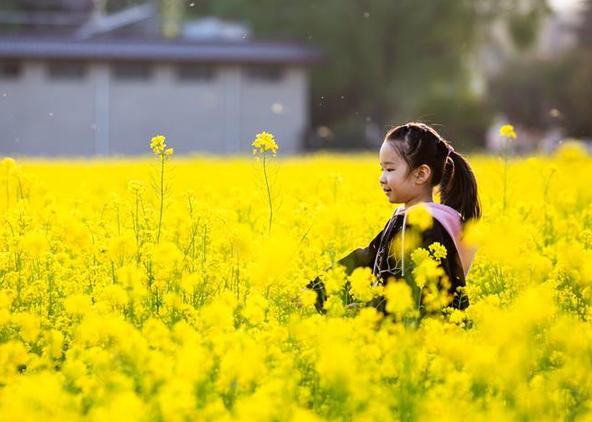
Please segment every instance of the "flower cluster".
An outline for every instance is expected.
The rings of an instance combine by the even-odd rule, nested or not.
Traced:
[[[592,419],[590,392],[592,376],[592,186],[588,181],[592,157],[572,145],[560,147],[554,156],[518,158],[512,163],[514,199],[504,215],[487,211],[479,223],[466,224],[463,240],[480,245],[463,290],[471,302],[465,310],[445,308],[447,281],[440,265],[455,252],[435,242],[409,252],[404,278],[390,278],[384,286],[377,283],[370,268],[362,266],[350,271],[334,263],[357,246],[364,246],[385,223],[376,217],[387,215],[382,198],[367,192],[372,180],[363,176],[376,158],[328,156],[278,163],[285,175],[283,203],[272,232],[262,234],[265,206],[250,177],[236,177],[236,172],[250,167],[247,159],[181,161],[164,209],[161,196],[150,195],[144,176],[156,164],[151,160],[127,162],[99,161],[81,171],[80,162],[0,161],[0,392],[0,414],[3,420],[104,420],[119,414],[130,420],[585,420]],[[500,160],[483,156],[470,159],[479,177],[483,210],[498,210]],[[405,245],[411,244],[413,230],[428,229],[432,221],[420,206],[410,210]],[[303,290],[305,283],[319,275],[326,287],[325,315],[316,312],[316,291]],[[319,182],[318,174],[337,167],[344,179],[336,191],[333,177]],[[157,155],[166,152],[165,137],[157,137],[151,145]],[[386,317],[373,306],[349,306],[366,301],[381,305],[396,318]],[[411,325],[419,308],[436,311]]]
[[[4,169],[7,172],[13,171],[16,167],[16,161],[11,157],[4,157],[0,162],[0,167]]]
[[[166,137],[162,135],[156,135],[151,139],[150,146],[152,150],[155,155],[159,155],[167,157],[173,155],[173,148],[167,148],[165,141]]]
[[[429,248],[430,250],[431,251],[422,248],[417,248],[411,255],[413,261],[415,265],[413,272],[416,284],[420,287],[424,287],[429,282],[437,282],[441,276],[445,274],[440,264],[440,260],[431,255],[429,252],[435,250],[441,257],[441,250],[439,247],[433,248],[431,244]]]
[[[499,131],[500,135],[509,139],[514,139],[516,138],[516,134],[513,126],[509,124],[506,124],[501,127]]]
[[[270,150],[274,156],[278,150],[278,146],[272,134],[265,131],[262,132],[257,134],[255,139],[252,143],[253,149],[253,154],[256,154],[258,152],[262,154]]]
[[[432,215],[426,205],[420,203],[413,206],[407,211],[407,221],[409,225],[415,228],[420,231],[424,231],[432,227],[433,223]]]

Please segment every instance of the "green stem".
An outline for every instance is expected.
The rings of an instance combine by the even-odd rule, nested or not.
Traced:
[[[163,215],[164,193],[164,166],[165,158],[164,154],[161,154],[161,168],[160,191],[160,204],[159,221],[157,239],[157,243],[159,243],[161,231],[162,221]]]
[[[121,235],[121,231],[120,214],[120,208],[118,204],[117,205],[116,207],[117,211],[117,220],[118,234],[119,236]]]
[[[6,174],[6,205],[7,211],[9,208],[9,200],[10,196],[9,181],[9,171],[7,167]]]
[[[24,198],[24,194],[21,179],[18,175],[17,177],[18,191],[17,201],[18,201],[20,196],[20,200],[23,200]]]
[[[508,147],[509,139],[505,137],[504,156],[504,173],[503,194],[503,207],[502,211],[505,212],[506,207],[507,203],[507,173],[508,151]]]
[[[136,237],[137,244],[139,245],[139,196],[137,191],[136,194],[135,208],[134,223],[134,229]]]
[[[269,226],[268,230],[270,233],[272,222],[273,212],[271,195],[269,183],[267,174],[266,165],[266,154],[264,151],[263,158],[263,168],[266,185],[268,197],[269,211]]]

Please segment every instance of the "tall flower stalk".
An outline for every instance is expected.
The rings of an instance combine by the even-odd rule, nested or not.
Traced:
[[[507,190],[508,162],[508,152],[511,139],[516,139],[516,134],[513,126],[509,124],[501,126],[499,133],[504,139],[503,157],[504,161],[503,182],[503,199],[502,210],[504,213],[507,206]]]
[[[159,196],[160,203],[159,210],[159,219],[157,235],[157,243],[159,243],[162,225],[164,205],[164,180],[165,162],[173,153],[173,148],[167,148],[165,141],[166,137],[162,135],[157,135],[151,139],[150,147],[155,155],[159,157],[161,162],[160,171]]]
[[[252,143],[254,155],[259,154],[263,156],[263,171],[267,193],[269,212],[269,224],[268,229],[269,233],[271,230],[273,215],[273,211],[271,191],[268,174],[267,173],[267,153],[271,152],[274,157],[278,149],[278,145],[275,141],[274,136],[270,133],[264,131],[258,134],[257,134],[255,139]]]
[[[3,169],[5,181],[6,208],[8,211],[10,204],[10,182],[11,176],[15,171],[16,167],[16,163],[14,159],[10,157],[6,157],[0,161],[0,167]]]

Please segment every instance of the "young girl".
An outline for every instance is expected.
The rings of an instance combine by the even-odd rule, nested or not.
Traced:
[[[441,260],[441,266],[450,281],[449,293],[452,299],[448,306],[464,310],[469,304],[468,298],[458,288],[463,287],[476,251],[461,241],[462,226],[470,220],[480,218],[481,214],[475,177],[467,161],[445,140],[432,128],[422,123],[412,122],[389,130],[380,149],[379,158],[382,171],[379,181],[390,203],[404,204],[397,208],[383,229],[374,238],[366,248],[358,248],[337,262],[345,267],[347,275],[358,267],[370,267],[380,283],[384,285],[390,280],[403,278],[410,273],[410,258],[405,253],[405,231],[410,229],[407,220],[408,210],[419,204],[427,207],[432,217],[432,226],[421,233],[421,242],[419,246],[427,249],[431,243],[438,242],[447,248],[447,256]],[[322,308],[327,294],[321,279],[317,277],[306,285],[317,292],[316,309],[323,314],[327,312]],[[379,296],[367,303],[387,315],[384,297]],[[401,250],[389,250],[393,236],[400,235]],[[440,203],[433,202],[433,188],[439,185]]]

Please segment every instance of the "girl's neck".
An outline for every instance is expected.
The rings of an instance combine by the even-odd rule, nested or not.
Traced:
[[[428,194],[420,196],[409,201],[404,203],[404,207],[407,208],[422,202],[433,202],[433,198],[432,194]]]
[[[396,208],[393,215],[397,215],[401,214],[406,213],[406,212],[408,208],[423,202],[434,202],[432,198],[433,197],[423,197],[425,198],[406,202]]]

